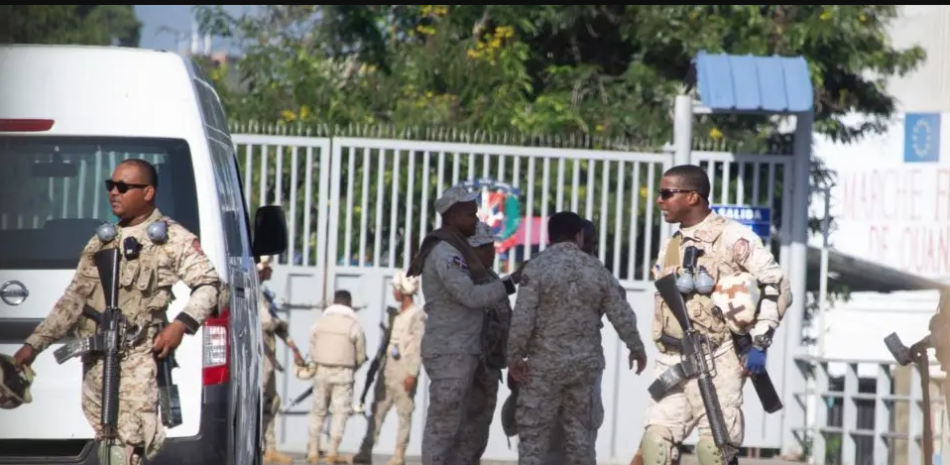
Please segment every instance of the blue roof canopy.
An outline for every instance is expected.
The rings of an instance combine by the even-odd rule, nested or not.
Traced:
[[[761,57],[746,55],[711,54],[701,50],[694,61],[700,101],[714,112],[796,113],[813,111],[813,89],[807,63],[803,57],[781,57],[777,56]]]

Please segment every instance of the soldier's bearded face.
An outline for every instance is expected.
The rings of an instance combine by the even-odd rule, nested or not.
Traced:
[[[692,190],[685,186],[680,178],[676,176],[665,176],[661,179],[660,186],[656,200],[666,222],[669,223],[680,223],[683,217],[691,209],[690,197]]]
[[[109,191],[109,197],[112,213],[120,219],[125,220],[134,218],[148,211],[148,203],[154,195],[154,187],[147,185],[147,174],[139,166],[129,163],[118,164],[114,171],[111,180],[114,185]]]

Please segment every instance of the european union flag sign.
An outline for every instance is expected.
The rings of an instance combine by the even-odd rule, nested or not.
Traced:
[[[713,212],[721,216],[732,219],[750,228],[762,239],[764,243],[768,243],[771,232],[771,209],[767,207],[755,207],[736,205],[724,205],[712,204],[711,208]]]
[[[904,163],[937,162],[940,158],[941,113],[907,113],[905,116]]]

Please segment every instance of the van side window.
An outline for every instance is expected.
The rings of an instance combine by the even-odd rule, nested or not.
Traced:
[[[239,190],[235,184],[236,173],[231,173],[231,153],[228,147],[217,140],[209,139],[210,150],[212,154],[216,181],[220,195],[222,222],[227,238],[228,257],[241,258],[248,252],[242,236],[242,231],[244,223],[242,216],[243,212]]]
[[[0,269],[43,270],[76,268],[83,246],[93,237],[100,223],[117,221],[111,212],[104,181],[110,178],[116,165],[125,159],[140,158],[154,164],[158,173],[157,206],[161,212],[177,221],[200,237],[195,180],[189,146],[185,140],[120,137],[24,136],[1,136],[0,141],[0,159],[4,160],[4,168],[0,173]]]

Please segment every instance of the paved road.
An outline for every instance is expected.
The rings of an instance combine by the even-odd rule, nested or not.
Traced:
[[[801,462],[797,462],[774,459],[752,459],[744,458],[739,460],[742,465],[801,465]],[[695,456],[691,455],[684,455],[681,459],[680,465],[698,465],[699,463]],[[517,461],[482,461],[480,465],[516,465]],[[387,456],[376,456],[372,465],[385,465],[389,457]],[[295,465],[307,463],[303,454],[289,454],[295,457]],[[410,457],[407,461],[406,465],[422,465],[417,457]],[[621,463],[602,462],[601,465],[628,465],[625,463]]]

